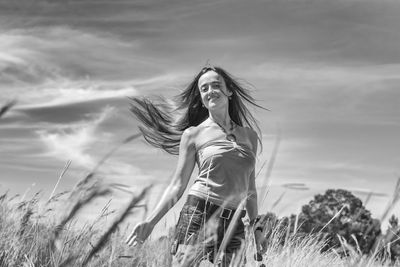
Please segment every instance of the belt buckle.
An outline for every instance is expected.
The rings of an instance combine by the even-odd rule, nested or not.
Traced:
[[[224,208],[221,213],[220,215],[220,219],[221,218],[229,220],[231,216],[233,210],[231,209]],[[228,215],[226,216],[224,215],[225,211],[229,211]]]

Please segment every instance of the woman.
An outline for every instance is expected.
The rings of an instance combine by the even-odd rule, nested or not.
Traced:
[[[202,259],[208,258],[211,262],[218,261],[224,266],[228,266],[233,256],[238,254],[244,237],[244,226],[242,220],[246,213],[243,209],[244,205],[251,223],[258,216],[257,195],[255,184],[255,166],[257,147],[260,140],[255,130],[259,130],[256,121],[243,102],[259,107],[247,91],[236,82],[226,71],[218,67],[205,67],[196,76],[186,89],[176,99],[178,106],[173,109],[165,100],[156,105],[146,99],[133,99],[132,111],[145,126],[140,128],[146,140],[151,144],[173,154],[179,154],[177,166],[169,186],[155,210],[145,221],[136,225],[126,242],[131,245],[144,242],[151,233],[156,224],[181,197],[186,188],[196,163],[200,172],[190,190],[178,221],[172,253],[180,264],[187,266],[197,265]],[[254,231],[257,250],[260,248],[261,231]],[[231,229],[227,238],[229,224]]]

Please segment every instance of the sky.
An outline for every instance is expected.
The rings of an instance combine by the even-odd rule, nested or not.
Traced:
[[[70,189],[92,169],[100,159],[129,136],[138,132],[138,123],[129,112],[130,96],[159,96],[172,97],[180,92],[207,62],[224,68],[250,88],[257,103],[271,111],[254,110],[262,131],[263,148],[257,160],[260,213],[272,211],[282,216],[297,212],[316,195],[328,189],[347,189],[365,201],[372,194],[366,205],[374,217],[379,218],[391,196],[400,173],[400,87],[400,2],[393,0],[374,1],[370,0],[280,0],[162,1],[82,0],[58,1],[30,0],[0,0],[0,106],[14,99],[18,102],[0,121],[0,193],[8,191],[27,199],[40,189],[44,198],[49,197],[68,159],[72,162],[56,189],[56,193]],[[177,158],[149,146],[140,138],[121,146],[97,171],[104,182],[126,184],[132,192],[138,192],[149,184],[153,185],[147,203],[152,209],[171,178]],[[129,193],[116,193],[112,197],[113,207],[119,207],[129,200]],[[181,202],[167,216],[167,224],[174,224]],[[102,208],[93,208],[85,212],[82,217],[95,216]],[[277,148],[271,171],[262,165],[270,162]],[[131,217],[132,223],[140,217]]]

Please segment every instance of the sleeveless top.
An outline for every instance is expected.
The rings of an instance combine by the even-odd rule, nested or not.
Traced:
[[[188,193],[207,200],[218,205],[236,209],[241,201],[246,198],[248,193],[249,179],[251,174],[254,170],[256,158],[253,151],[249,147],[227,140],[214,140],[204,144],[197,149],[196,154],[196,161],[199,169],[199,173]]]

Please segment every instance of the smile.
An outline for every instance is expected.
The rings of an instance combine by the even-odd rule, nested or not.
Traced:
[[[208,100],[217,99],[220,97],[217,95],[210,95],[212,96],[208,96],[207,99]]]

